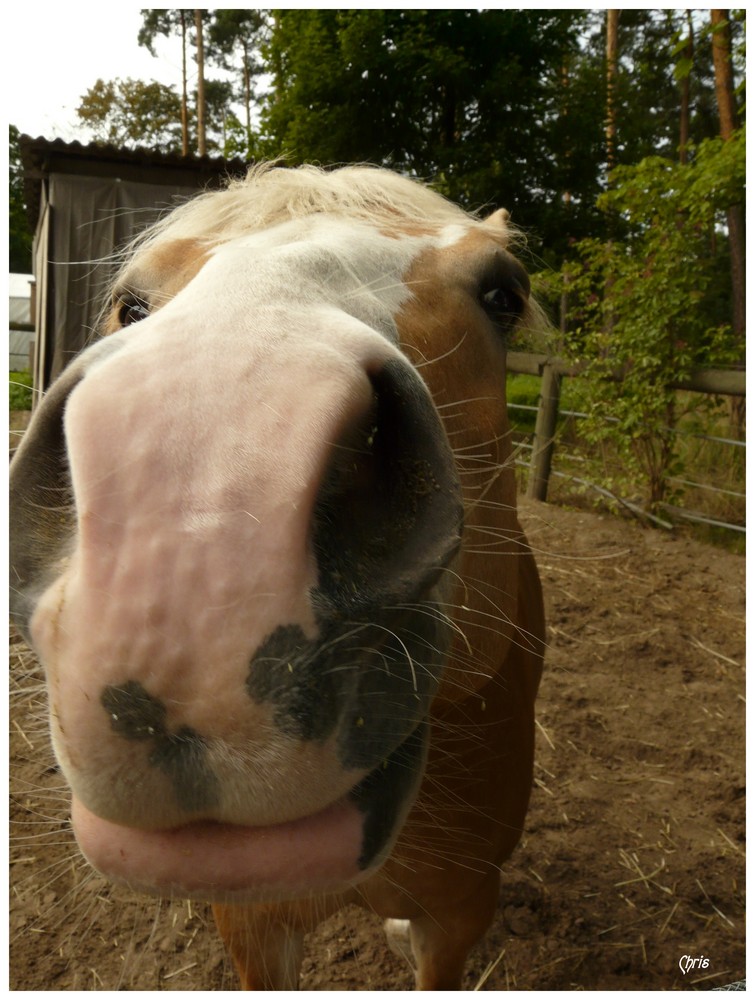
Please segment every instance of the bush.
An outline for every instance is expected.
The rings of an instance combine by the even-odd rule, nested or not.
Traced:
[[[616,238],[606,241],[584,240],[574,246],[574,255],[551,284],[550,299],[567,289],[569,304],[564,348],[575,360],[587,361],[584,407],[588,415],[581,428],[582,435],[596,448],[609,444],[621,465],[615,488],[626,496],[639,489],[651,510],[670,498],[672,480],[679,475],[679,456],[675,429],[685,412],[672,385],[684,381],[696,367],[718,367],[738,361],[743,347],[736,342],[729,324],[728,273],[728,255],[724,232],[726,207],[744,196],[744,130],[735,140],[703,142],[690,163],[681,164],[655,157],[613,171],[613,187],[602,196],[598,204],[615,218]]]

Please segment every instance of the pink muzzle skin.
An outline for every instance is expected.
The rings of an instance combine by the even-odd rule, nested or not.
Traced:
[[[139,830],[111,823],[90,812],[76,797],[72,803],[73,829],[81,850],[92,866],[111,880],[147,894],[204,900],[241,902],[293,898],[309,892],[334,891],[366,878],[370,871],[361,870],[357,862],[362,848],[363,818],[358,809],[344,798],[311,816],[271,826],[251,827],[205,821],[187,824],[171,830],[153,831]]]

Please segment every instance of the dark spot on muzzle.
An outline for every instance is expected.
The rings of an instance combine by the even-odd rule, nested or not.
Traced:
[[[334,733],[340,762],[347,769],[373,768],[393,752],[426,716],[440,677],[447,643],[446,625],[434,606],[429,603],[409,609],[380,609],[383,622],[339,623],[323,633],[317,640],[309,641],[298,626],[282,626],[272,633],[259,648],[250,665],[246,688],[256,703],[269,703],[273,709],[273,722],[283,733],[296,739],[323,742]]]
[[[153,747],[148,763],[164,772],[171,781],[178,804],[187,812],[206,810],[219,804],[218,780],[206,760],[206,743],[202,737],[187,725],[173,732],[168,731],[165,722],[167,712],[164,703],[149,694],[139,682],[129,681],[122,685],[105,687],[100,701],[110,717],[110,723],[112,730],[129,741],[152,741]]]
[[[129,740],[163,739],[167,734],[165,726],[166,709],[163,703],[149,694],[139,682],[130,681],[120,686],[109,686],[105,688],[101,697],[101,703],[110,716],[111,727],[115,732]]]
[[[418,783],[424,761],[428,735],[428,725],[425,721],[406,739],[404,743],[357,785],[350,794],[351,799],[365,816],[362,851],[358,863],[361,869],[369,867],[386,844],[394,831],[404,804]]]
[[[326,654],[318,655],[318,651],[307,640],[299,626],[280,626],[261,644],[251,662],[246,684],[248,693],[257,704],[270,703],[273,707],[273,720],[276,726],[287,735],[306,741],[324,741],[335,727],[338,717],[338,680],[330,665]]]
[[[408,648],[398,637],[376,626],[368,626],[310,643],[297,625],[277,629],[262,645],[252,662],[246,688],[255,701],[273,705],[273,721],[284,733],[297,739],[323,741],[335,731],[339,758],[345,768],[372,769],[352,790],[349,797],[364,815],[363,847],[358,866],[368,868],[387,844],[394,831],[403,808],[420,780],[429,728],[424,715],[437,685],[438,663],[433,671],[420,664],[428,662],[428,637],[403,633],[409,642]],[[427,632],[435,615],[419,619]],[[412,669],[407,659],[413,653],[416,660]]]

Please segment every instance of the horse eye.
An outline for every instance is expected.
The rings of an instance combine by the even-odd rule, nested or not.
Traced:
[[[522,298],[509,288],[497,287],[481,295],[481,304],[492,320],[498,325],[509,329],[521,317],[523,310],[523,303]]]
[[[149,306],[145,301],[135,296],[121,301],[118,312],[118,318],[119,322],[122,327],[129,326],[142,320],[149,316]]]

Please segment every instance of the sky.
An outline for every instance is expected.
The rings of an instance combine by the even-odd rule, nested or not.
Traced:
[[[81,98],[100,76],[105,80],[128,77],[146,80],[154,79],[180,90],[181,72],[181,53],[179,39],[159,39],[155,46],[160,58],[153,58],[147,49],[138,45],[137,36],[142,23],[140,9],[106,4],[90,5],[66,4],[48,5],[12,0],[4,59],[6,66],[6,114],[9,123],[30,136],[86,142],[91,138],[77,124],[76,110]]]

